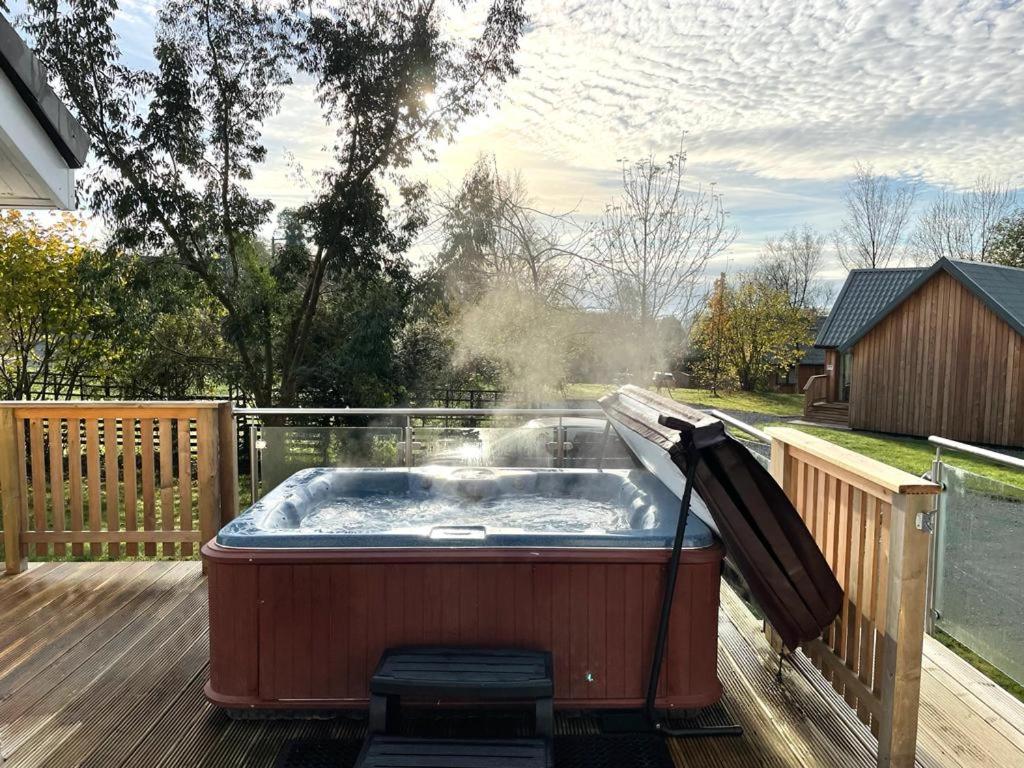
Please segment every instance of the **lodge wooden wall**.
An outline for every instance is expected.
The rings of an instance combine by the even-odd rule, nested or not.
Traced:
[[[853,351],[853,370],[850,400],[850,425],[854,428],[925,436],[930,434],[970,442],[1024,447],[1024,338],[946,272],[939,272],[857,343]]]

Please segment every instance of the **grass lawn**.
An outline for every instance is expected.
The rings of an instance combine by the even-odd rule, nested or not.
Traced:
[[[935,447],[922,438],[901,437],[784,423],[776,425],[793,427],[919,476],[929,470],[935,454]],[[943,453],[948,463],[969,471],[1024,488],[1024,473],[1014,468],[944,449]]]
[[[687,388],[676,388],[671,390],[671,395],[675,400],[698,407],[761,413],[781,417],[796,417],[802,415],[804,395],[798,394],[737,392],[723,393],[717,396],[706,390]],[[566,385],[564,396],[568,399],[594,400],[614,390],[617,386],[609,384],[588,384],[579,383]]]

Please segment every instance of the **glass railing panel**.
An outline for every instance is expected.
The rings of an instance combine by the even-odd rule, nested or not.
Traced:
[[[945,464],[941,474],[946,487],[939,516],[936,547],[935,607],[938,627],[1019,682],[1024,682],[1024,550],[1024,487],[1018,487]]]
[[[259,432],[257,445],[259,460],[259,496],[264,495],[299,470],[312,467],[387,467],[402,466],[404,462],[404,429],[397,427],[368,427],[262,426]]]
[[[748,449],[758,463],[766,469],[770,468],[770,446],[764,442],[748,439],[741,433],[734,429],[731,434],[735,438]]]

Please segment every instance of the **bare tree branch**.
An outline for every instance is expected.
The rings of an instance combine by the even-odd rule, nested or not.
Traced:
[[[835,234],[835,245],[840,262],[848,269],[861,268],[883,268],[900,261],[898,252],[916,195],[916,186],[898,184],[886,176],[875,174],[871,166],[857,163],[853,180],[848,184],[844,196],[846,217]]]
[[[755,278],[768,287],[786,295],[789,304],[792,308],[819,310],[826,306],[830,297],[830,289],[816,278],[824,265],[826,236],[808,225],[793,228],[776,238],[770,238],[766,241],[760,261],[755,270]]]
[[[959,194],[944,190],[921,215],[911,240],[913,259],[920,264],[929,264],[943,257],[959,260],[991,262],[991,247],[995,239],[994,231],[997,224],[1012,214],[1017,206],[1017,194],[1009,182],[996,180],[990,176],[979,176],[971,189]]]
[[[589,272],[592,294],[605,309],[629,317],[634,325],[639,356],[637,364],[648,368],[653,362],[656,321],[669,315],[684,319],[691,315],[697,290],[702,283],[708,262],[726,250],[737,234],[729,225],[722,197],[714,185],[691,188],[685,184],[686,156],[680,151],[659,164],[652,157],[636,162],[622,162],[622,192],[618,200],[609,206],[599,224],[594,246],[582,259]]]

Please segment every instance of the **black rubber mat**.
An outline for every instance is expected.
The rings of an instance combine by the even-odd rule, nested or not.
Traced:
[[[555,768],[674,768],[664,739],[658,735],[624,735],[581,735],[555,736],[553,745]],[[285,743],[278,755],[274,768],[353,768],[363,743],[357,740],[296,740]]]
[[[295,740],[285,742],[277,756],[274,768],[351,768],[355,764],[363,744],[362,740],[348,739],[335,739],[331,740]]]
[[[455,739],[413,738],[396,736],[376,735],[368,740],[357,763],[358,768],[551,768],[551,743],[541,738],[499,739]]]
[[[729,736],[742,736],[742,729],[734,720],[722,702],[695,712],[688,717],[676,712],[670,713],[661,720],[663,726],[686,738]],[[634,710],[596,712],[593,717],[598,731],[605,734],[647,733],[652,725],[641,710]]]
[[[610,735],[597,735],[556,736],[554,740],[554,768],[620,768],[627,766],[634,768],[673,768],[673,763],[664,739],[658,735],[648,734]]]

